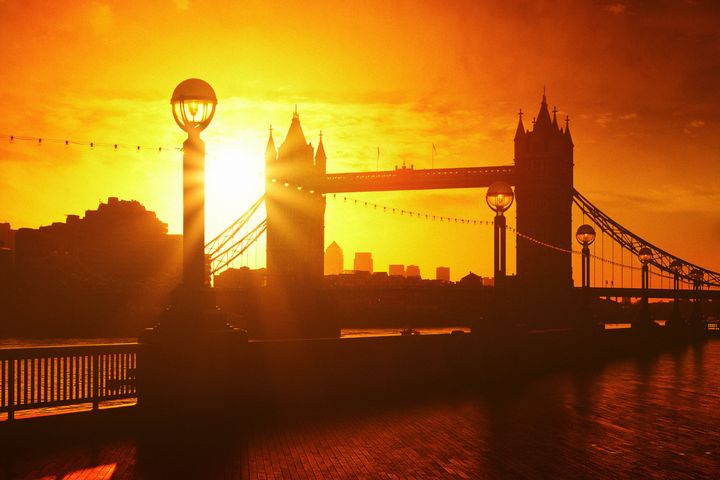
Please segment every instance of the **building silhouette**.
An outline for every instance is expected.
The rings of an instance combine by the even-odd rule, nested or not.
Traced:
[[[182,267],[182,235],[168,235],[166,225],[137,201],[126,201],[111,197],[94,210],[87,210],[84,215],[67,215],[66,221],[36,228],[21,228],[14,232],[15,250],[0,248],[0,281],[8,287],[0,293],[1,313],[9,319],[0,325],[0,335],[54,336],[128,336],[154,324],[171,300],[171,294],[181,281]],[[8,273],[8,258],[11,265]]]
[[[14,251],[15,235],[15,231],[11,227],[10,223],[0,223],[0,248],[6,248]]]
[[[333,241],[326,249],[324,259],[324,275],[339,275],[343,273],[344,267],[344,262],[343,251],[337,243]]]
[[[405,277],[406,274],[404,265],[400,264],[390,264],[389,267],[389,276],[401,277]]]
[[[261,287],[265,285],[265,280],[266,268],[252,270],[248,267],[244,266],[239,268],[229,268],[214,276],[213,282],[214,288],[225,289],[244,289],[257,287]]]
[[[542,242],[565,249],[571,249],[572,229],[573,164],[573,145],[567,117],[564,128],[559,126],[555,108],[551,118],[545,94],[543,93],[540,109],[531,131],[525,129],[521,112],[514,139],[515,187],[518,231]],[[552,294],[569,289],[572,285],[571,256],[559,254],[555,251],[517,236],[517,280],[523,286],[543,290],[542,295]]]
[[[450,269],[451,268],[447,267],[440,266],[436,268],[436,280],[442,281],[445,282],[450,282]]]
[[[406,277],[409,278],[421,278],[420,270],[419,266],[415,265],[408,265],[406,269]]]
[[[356,252],[354,260],[354,272],[364,272],[373,273],[373,264],[372,253],[368,252]]]
[[[471,271],[468,274],[460,279],[459,284],[465,286],[483,286],[483,277],[480,276]]]
[[[131,286],[138,285],[175,285],[179,282],[182,265],[182,236],[167,234],[167,224],[160,221],[154,212],[149,211],[137,201],[125,201],[111,196],[106,203],[101,203],[96,210],[87,210],[83,219],[78,215],[67,215],[66,222],[57,222],[37,229],[21,228],[15,233],[15,264],[17,268],[19,283],[28,285],[42,283],[53,285]]]

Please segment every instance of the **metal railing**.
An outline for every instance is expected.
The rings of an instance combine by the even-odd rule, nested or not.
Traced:
[[[0,349],[0,413],[7,413],[8,420],[13,420],[17,411],[60,406],[87,404],[92,403],[92,409],[97,410],[103,401],[131,398],[137,397],[135,377],[137,366],[137,344],[113,344],[105,345],[42,347],[7,349]]]

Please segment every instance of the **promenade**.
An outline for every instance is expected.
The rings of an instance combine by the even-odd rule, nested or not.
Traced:
[[[9,479],[153,479],[157,478],[248,479],[293,479],[584,478],[637,478],[682,479],[713,478],[720,469],[719,380],[713,373],[720,360],[720,340],[640,360],[620,360],[601,366],[548,374],[533,380],[462,393],[400,399],[376,397],[342,409],[330,407],[300,412],[289,408],[280,413],[253,419],[242,428],[230,428],[222,435],[215,427],[196,432],[154,430],[135,425],[104,435],[66,442],[49,442],[50,446],[4,450],[2,475]]]

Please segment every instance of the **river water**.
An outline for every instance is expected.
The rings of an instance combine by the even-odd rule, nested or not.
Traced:
[[[70,345],[75,346],[105,344],[128,343],[135,343],[139,340],[135,338],[105,337],[99,338],[0,338],[0,349],[13,348],[55,346],[65,346]],[[341,331],[341,338],[367,337],[378,336],[401,336],[401,330],[396,328],[375,328],[357,329],[343,328]],[[423,335],[446,334],[456,331],[470,332],[470,327],[457,326],[455,327],[425,328],[418,328],[414,330]]]

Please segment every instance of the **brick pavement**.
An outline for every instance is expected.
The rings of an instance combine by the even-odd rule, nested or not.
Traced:
[[[591,377],[562,375],[511,388],[503,394],[472,394],[383,407],[366,407],[353,411],[319,413],[257,421],[255,426],[223,436],[211,431],[202,434],[157,436],[135,435],[54,447],[50,450],[20,451],[3,460],[0,447],[0,478],[17,479],[241,479],[375,479],[638,478],[678,479],[715,478],[720,468],[720,434],[713,419],[717,419],[717,389],[686,399],[692,410],[679,410],[680,398],[673,394],[673,408],[661,400],[672,389],[672,384],[660,384],[652,396],[624,376],[628,371],[614,371],[615,384],[595,383]]]
[[[301,420],[287,418],[252,428],[230,439],[192,438],[176,439],[158,438],[145,441],[141,438],[123,439],[71,446],[44,451],[18,453],[1,471],[7,479],[72,479],[76,480],[159,478],[317,479],[476,478],[478,446],[472,421],[480,413],[472,404],[464,403],[455,408],[418,407],[315,416]]]

